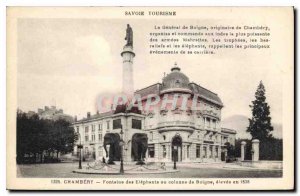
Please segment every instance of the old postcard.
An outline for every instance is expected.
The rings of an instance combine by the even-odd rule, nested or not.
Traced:
[[[292,7],[7,7],[7,190],[24,190],[290,190],[294,189],[294,11]]]

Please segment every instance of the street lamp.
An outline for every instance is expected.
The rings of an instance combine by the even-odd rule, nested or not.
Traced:
[[[77,132],[78,136],[79,136],[80,144],[78,145],[77,146],[79,150],[79,167],[77,168],[82,169],[82,163],[81,158],[82,160],[81,155],[81,150],[83,147],[83,145],[81,143],[81,136],[79,132]]]
[[[121,154],[120,159],[120,174],[124,174],[123,158],[123,148],[124,144],[123,137],[124,132],[123,131],[123,127],[121,124],[121,129],[120,136],[121,134],[121,139],[119,144],[121,149],[120,156]]]
[[[176,165],[177,153],[176,154],[177,150],[176,148],[178,148],[178,146],[174,146],[173,151],[174,164],[173,169],[176,170],[177,169]]]

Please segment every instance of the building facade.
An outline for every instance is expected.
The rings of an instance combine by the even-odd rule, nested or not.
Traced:
[[[163,100],[166,96],[171,97],[176,94],[180,96],[189,95],[188,101],[191,101],[197,93],[197,104],[200,106],[198,110],[191,110],[188,106],[185,111],[179,107],[163,109],[158,105],[146,111],[134,112],[124,110],[116,111],[116,110],[105,113],[92,115],[88,112],[87,117],[74,123],[74,127],[76,132],[80,133],[80,142],[83,146],[83,152],[85,157],[97,159],[101,159],[109,153],[104,149],[105,143],[105,135],[111,133],[118,134],[125,144],[123,154],[125,161],[134,161],[134,157],[132,145],[134,135],[138,133],[147,135],[148,143],[145,159],[150,162],[171,162],[175,159],[180,162],[216,162],[225,160],[226,153],[225,142],[234,145],[236,132],[233,130],[221,128],[221,112],[223,105],[218,95],[194,83],[190,83],[188,77],[182,73],[179,67],[175,66],[168,75],[163,78],[162,83],[157,83],[135,92],[135,95],[139,95],[142,99],[143,104],[145,103],[148,95],[157,95]],[[73,151],[78,152],[77,147]],[[121,127],[123,134],[121,134]]]
[[[33,111],[29,111],[26,113],[27,117],[31,117],[37,114],[40,119],[44,119],[56,121],[57,120],[62,119],[71,123],[75,120],[73,118],[71,115],[65,114],[64,115],[63,109],[57,109],[56,106],[45,106],[44,109],[38,108],[37,112]],[[18,109],[18,112],[22,112],[22,111]]]

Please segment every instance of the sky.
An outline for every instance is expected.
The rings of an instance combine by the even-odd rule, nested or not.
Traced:
[[[127,22],[133,27],[134,50],[135,54],[133,69],[134,85],[135,90],[142,88],[161,81],[164,73],[169,73],[175,62],[189,78],[190,82],[194,82],[218,94],[225,106],[222,111],[222,119],[235,115],[244,115],[250,117],[251,113],[249,106],[254,99],[254,94],[261,79],[265,85],[267,101],[271,108],[272,122],[282,123],[282,71],[284,66],[278,58],[273,58],[280,54],[285,48],[273,47],[269,50],[258,50],[244,51],[230,50],[221,52],[214,55],[150,55],[148,51],[149,39],[149,32],[153,32],[154,25],[202,24],[208,24],[212,25],[229,24],[226,20],[199,19],[179,20],[169,19],[164,20],[134,19],[130,20],[116,19],[47,19],[43,18],[37,19],[26,18],[18,20],[18,44],[17,75],[18,107],[24,111],[35,110],[52,104],[63,109],[65,114],[76,115],[80,118],[86,116],[86,112],[96,113],[95,102],[98,94],[106,92],[117,92],[121,90],[122,84],[122,58],[120,54],[125,43],[125,32]],[[274,33],[271,38],[274,46],[281,44],[285,39],[279,39],[280,34]],[[238,21],[230,21],[230,24],[238,24]],[[250,18],[246,22],[253,23]]]

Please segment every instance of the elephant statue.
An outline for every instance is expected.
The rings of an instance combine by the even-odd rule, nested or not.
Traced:
[[[136,165],[141,165],[145,164],[144,161],[146,154],[146,152],[148,148],[148,139],[147,134],[143,133],[135,133],[132,137],[132,154],[135,162],[136,161],[137,161]]]
[[[120,159],[120,148],[119,144],[120,142],[120,138],[119,134],[115,133],[106,133],[104,137],[104,144],[103,142],[104,149],[106,153],[106,157],[110,157],[109,158],[107,162],[109,164],[114,164],[114,161],[119,161]],[[107,145],[110,145],[109,152],[107,152]]]

